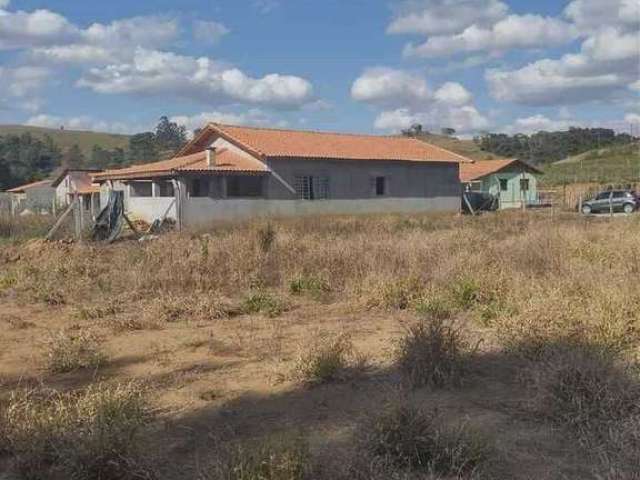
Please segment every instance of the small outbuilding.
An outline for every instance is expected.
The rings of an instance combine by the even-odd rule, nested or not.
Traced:
[[[42,213],[48,213],[55,212],[55,190],[51,185],[51,180],[49,179],[29,183],[12,188],[6,191],[11,197],[11,210],[12,214]]]
[[[58,207],[64,207],[70,205],[76,195],[78,196],[83,212],[89,213],[93,217],[99,213],[100,205],[100,185],[93,182],[92,174],[93,175],[103,171],[99,169],[65,169],[50,183],[55,190],[56,203]]]
[[[460,180],[465,190],[491,194],[499,200],[499,209],[518,208],[540,204],[537,185],[537,177],[543,173],[541,170],[518,159],[502,159],[496,160],[476,161],[472,163],[460,163]]]
[[[125,210],[134,217],[150,221],[167,216],[176,219],[180,225],[191,226],[219,220],[232,220],[266,216],[403,212],[457,212],[460,207],[459,165],[471,161],[463,156],[413,138],[302,131],[235,126],[210,123],[172,159],[120,169],[103,171],[92,177],[106,189],[124,190]]]

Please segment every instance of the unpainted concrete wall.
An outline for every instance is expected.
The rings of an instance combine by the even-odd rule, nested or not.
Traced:
[[[459,210],[461,200],[457,197],[355,199],[353,200],[319,200],[315,201],[295,200],[235,199],[192,198],[185,202],[183,213],[184,226],[189,227],[204,225],[218,221],[233,221],[254,218],[338,214],[397,213],[452,212]]]

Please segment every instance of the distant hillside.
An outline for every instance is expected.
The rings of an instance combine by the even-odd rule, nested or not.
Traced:
[[[127,148],[130,136],[125,135],[86,131],[63,130],[21,125],[0,125],[0,136],[9,135],[20,135],[27,132],[32,134],[36,138],[42,139],[45,135],[49,135],[58,146],[64,150],[77,144],[85,156],[89,159],[94,145],[97,145],[105,149],[111,150],[115,148]]]
[[[478,144],[477,144],[472,140],[465,140],[450,136],[441,135],[430,133],[423,133],[416,137],[416,138],[459,154],[475,160],[488,160],[500,158],[500,156],[481,150]]]
[[[593,150],[561,160],[546,166],[544,176],[542,180],[544,184],[553,185],[578,182],[582,183],[587,182],[610,183],[615,184],[634,183],[640,181],[640,143],[636,143]]]

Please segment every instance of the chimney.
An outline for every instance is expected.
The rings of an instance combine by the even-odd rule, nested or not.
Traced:
[[[215,165],[215,158],[216,148],[212,146],[211,146],[206,149],[206,153],[207,165],[209,167],[214,167]]]

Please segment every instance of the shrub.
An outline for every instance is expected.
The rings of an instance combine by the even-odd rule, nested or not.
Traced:
[[[405,403],[394,403],[386,406],[381,413],[365,418],[358,427],[356,441],[361,457],[377,461],[395,474],[398,469],[423,472],[440,475],[471,476],[478,471],[489,458],[490,450],[488,442],[477,433],[464,425],[452,429],[445,426],[435,413],[426,413]]]
[[[142,390],[138,385],[131,383],[114,385],[99,384],[88,388],[79,394],[62,393],[44,389],[15,391],[0,408],[0,449],[12,455],[15,469],[25,478],[51,478],[54,471],[60,474],[60,478],[93,478],[105,480],[149,479],[153,477],[152,473],[141,464],[140,430],[149,420],[149,412]]]
[[[86,332],[71,333],[71,332],[60,331],[52,335],[46,346],[46,361],[48,370],[55,373],[63,373],[81,369],[95,369],[101,366],[106,359],[105,355],[99,350],[99,342],[95,336]]]
[[[466,360],[470,352],[468,343],[462,338],[461,331],[448,321],[437,318],[430,318],[409,326],[404,336],[399,340],[396,350],[396,361],[405,379],[413,388],[427,387],[441,387],[454,384],[459,384],[464,373]]]
[[[468,310],[472,308],[480,298],[480,289],[476,281],[468,277],[463,277],[452,283],[450,288],[452,300],[457,308],[464,310]]]
[[[373,297],[369,303],[372,306],[381,306],[389,309],[400,310],[408,309],[416,300],[420,298],[422,291],[422,285],[418,278],[407,278],[387,281],[382,285],[380,290],[375,292]]]
[[[433,318],[441,320],[444,320],[452,317],[454,312],[450,301],[446,298],[440,295],[435,294],[431,294],[420,299],[416,304],[415,309],[417,313]]]
[[[104,304],[80,307],[76,312],[76,316],[81,320],[97,320],[116,315],[124,310],[121,302],[113,301],[108,301]]]
[[[328,282],[320,278],[312,276],[300,276],[290,281],[289,288],[290,293],[294,295],[301,295],[306,293],[317,299],[330,292],[331,288]]]
[[[276,231],[272,224],[269,223],[265,226],[257,229],[257,233],[256,234],[258,246],[261,252],[265,253],[269,252],[272,248],[275,242],[276,238]]]
[[[201,471],[199,477],[203,480],[303,480],[312,478],[312,470],[307,443],[301,438],[280,438],[274,437],[259,441],[237,443],[220,455],[216,463]]]
[[[532,364],[527,376],[531,390],[530,405],[533,412],[546,418],[575,432],[581,440],[609,443],[611,432],[620,430],[621,425],[628,422],[633,423],[633,418],[640,418],[640,379],[637,366],[631,366],[603,352],[599,348],[586,345],[571,345],[557,348],[548,352],[543,359]]]
[[[310,344],[301,346],[294,370],[294,377],[306,383],[324,383],[343,378],[347,375],[347,371],[350,366],[362,366],[352,364],[356,358],[352,342],[349,336],[345,334],[334,335],[326,334],[314,335],[313,340]]]
[[[287,305],[281,300],[273,295],[263,291],[258,291],[248,295],[243,301],[240,310],[245,314],[250,314],[261,313],[271,317],[276,317],[287,310]]]

